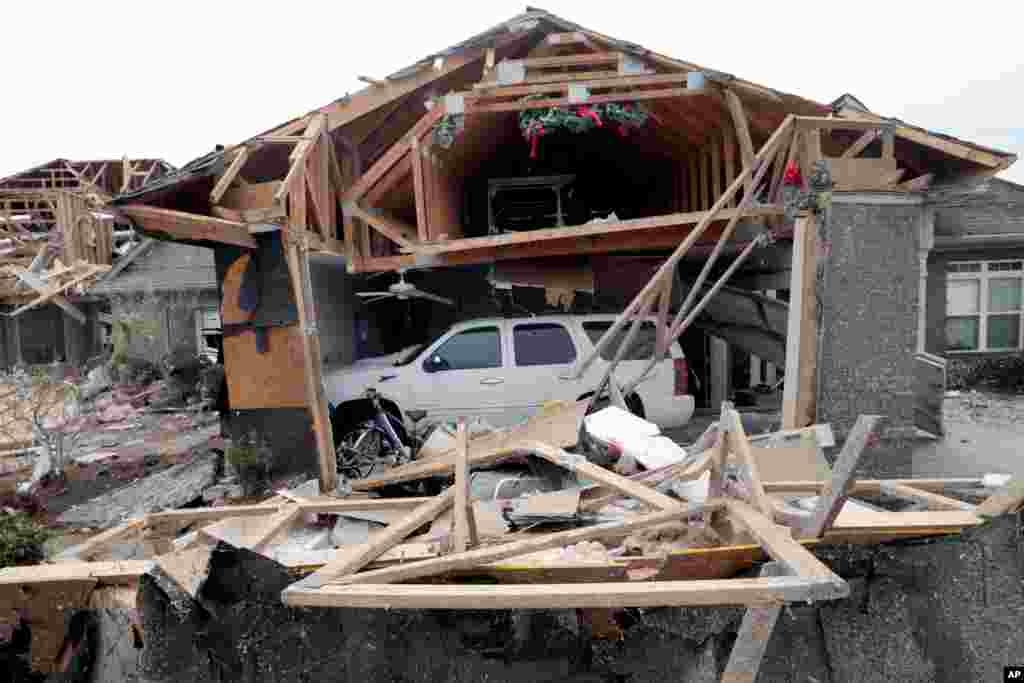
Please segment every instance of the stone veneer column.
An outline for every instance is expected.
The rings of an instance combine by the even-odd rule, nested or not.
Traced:
[[[914,433],[914,357],[918,347],[921,228],[924,210],[920,196],[909,194],[836,192],[826,220],[821,221],[819,260],[823,272],[818,289],[821,313],[818,361],[817,421],[830,422],[840,438],[846,434],[861,413],[883,414],[889,418],[887,434],[896,438]],[[870,469],[909,474],[909,451],[899,462],[878,463]]]

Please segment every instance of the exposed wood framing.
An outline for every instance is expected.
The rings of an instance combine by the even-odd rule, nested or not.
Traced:
[[[330,563],[298,584],[303,588],[315,588],[339,579],[344,579],[354,574],[378,557],[400,543],[417,529],[435,520],[439,515],[452,506],[456,491],[453,486],[443,494],[435,497],[424,503],[398,522],[390,525],[370,541],[360,545],[334,562]]]
[[[1016,160],[1014,156],[1006,157],[981,149],[965,143],[873,115],[860,112],[844,112],[842,118],[835,121],[855,122],[865,128],[872,126],[893,128],[896,136],[917,144],[930,148],[951,156],[995,169],[1004,169]],[[841,128],[846,126],[835,126]]]
[[[785,122],[779,127],[749,164],[745,164],[741,173],[715,202],[711,209],[675,250],[607,331],[596,343],[594,349],[577,365],[576,376],[582,376],[597,357],[658,290],[674,279],[674,270],[679,260],[700,237],[714,219],[744,184],[753,180],[750,184],[755,186],[763,178],[783,141],[788,137],[792,124],[793,118],[788,116]],[[746,192],[725,230],[726,234],[732,231],[738,218],[753,200],[753,192]],[[754,240],[737,260],[737,263],[748,255],[758,240]],[[634,327],[642,323],[638,317],[633,323]],[[753,164],[760,164],[754,176]],[[722,282],[732,273],[727,271]],[[670,334],[669,339],[674,340],[675,336]],[[651,362],[657,362],[657,358],[652,358]],[[696,308],[693,315],[700,312]],[[614,372],[614,364],[610,371]]]
[[[748,122],[741,99],[731,90],[727,89],[724,92],[725,99],[734,124],[736,135],[739,145],[743,165],[748,168],[753,168],[754,150]],[[752,179],[748,176],[745,191],[748,195],[753,192]]]
[[[725,670],[722,677],[722,683],[755,683],[761,662],[766,651],[775,625],[782,610],[781,606],[751,607],[746,610]],[[765,564],[761,570],[760,577],[784,576],[788,573],[784,565],[778,562]]]
[[[138,223],[145,232],[162,234],[181,240],[195,242],[215,242],[235,245],[253,249],[257,248],[257,244],[244,224],[196,214],[157,208],[139,204],[130,204],[118,207],[122,212]]]
[[[846,149],[840,157],[845,159],[850,158],[855,158],[860,154],[873,142],[879,137],[879,131],[875,130],[868,130],[861,135],[850,147]]]
[[[788,319],[785,375],[783,405],[783,429],[795,429],[814,423],[816,408],[818,330],[817,325],[817,224],[813,215],[797,217],[794,233],[790,291],[791,295]]]
[[[289,197],[291,209],[290,221],[286,234],[286,256],[302,334],[304,367],[308,405],[316,435],[321,491],[333,492],[337,485],[337,476],[334,441],[322,376],[320,340],[317,325],[317,313],[310,280],[308,253],[302,238],[307,229],[305,218],[305,180],[303,172],[292,180],[293,185]]]
[[[250,151],[248,147],[242,147],[235,155],[231,163],[218,180],[213,189],[210,196],[211,204],[218,204],[224,194],[236,178],[249,157]]]
[[[639,90],[621,93],[614,93],[602,95],[594,95],[586,98],[584,103],[595,104],[628,101],[663,99],[694,96],[710,96],[709,91],[698,89],[676,88],[657,90]],[[472,101],[466,101],[466,112],[476,114],[482,113],[515,112],[539,108],[558,107],[564,107],[579,103],[567,97],[533,100],[492,103],[480,103]]]
[[[802,531],[805,537],[815,538],[823,535],[833,524],[848,496],[850,482],[862,455],[866,448],[878,438],[878,431],[884,420],[881,416],[871,415],[861,415],[848,435],[834,466],[832,479],[820,492],[817,506]]]
[[[477,543],[470,490],[469,474],[470,470],[468,459],[469,454],[468,435],[465,422],[460,420],[458,424],[456,439],[454,495],[454,514],[452,540],[452,551],[457,552],[463,552]]]
[[[765,605],[805,600],[818,591],[816,583],[797,578],[698,580],[621,583],[601,583],[528,584],[500,586],[455,584],[451,585],[390,584],[339,586],[329,586],[316,590],[286,590],[283,594],[284,603],[291,606],[339,606],[359,608],[389,608],[399,604],[408,609],[565,609],[601,606],[610,607]]]

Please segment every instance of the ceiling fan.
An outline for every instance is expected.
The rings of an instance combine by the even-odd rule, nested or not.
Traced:
[[[360,297],[365,297],[364,303],[369,304],[389,298],[396,298],[400,300],[406,300],[416,298],[420,298],[451,306],[455,305],[455,301],[419,289],[414,285],[405,281],[404,276],[404,271],[399,271],[399,281],[389,286],[387,291],[361,292],[355,293]]]

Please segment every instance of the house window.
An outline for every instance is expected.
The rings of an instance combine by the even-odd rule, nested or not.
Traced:
[[[955,352],[1017,350],[1021,348],[1024,307],[1024,261],[952,262],[947,266],[947,308],[946,326],[947,350]]]
[[[212,307],[196,310],[197,352],[214,362],[218,362],[219,351],[222,339],[222,325],[220,315],[217,308]]]

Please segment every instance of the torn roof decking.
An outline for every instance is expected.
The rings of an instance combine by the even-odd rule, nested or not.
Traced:
[[[142,203],[192,214],[201,221],[213,211],[209,194],[244,148],[246,157],[237,176],[252,184],[283,178],[304,134],[317,116],[326,116],[325,126],[349,184],[360,177],[404,139],[425,113],[424,102],[456,91],[465,94],[466,132],[448,154],[430,152],[465,177],[476,172],[495,146],[517,131],[513,120],[522,92],[544,94],[559,102],[567,82],[587,83],[602,97],[628,84],[639,97],[657,97],[645,102],[661,124],[635,134],[635,143],[648,154],[679,158],[717,134],[729,135],[728,107],[716,94],[728,88],[741,99],[755,150],[788,115],[823,117],[833,111],[831,107],[672,58],[588,30],[542,10],[530,9],[525,13],[391,75],[327,106],[256,136],[239,145],[198,159],[181,171],[115,200],[119,204]],[[845,108],[842,114],[859,124],[877,120],[880,127],[896,125],[896,154],[911,179],[922,185],[932,168],[955,174],[995,173],[1014,161],[1016,157],[864,113],[861,107]],[[566,81],[493,85],[485,80],[494,74],[490,64],[557,53],[558,41],[579,41],[602,53],[624,55],[647,66],[645,74],[619,73],[613,78],[589,78],[587,64],[566,72]],[[399,253],[411,243],[435,238],[382,219],[368,237],[358,239],[371,256],[359,270],[472,262],[494,248],[453,239],[447,248],[425,243],[417,256]],[[393,172],[400,177],[390,193],[371,190],[376,207],[399,212],[407,226],[415,212],[415,177],[405,160]],[[211,246],[223,241],[243,243],[246,219],[220,209],[218,216],[238,218],[233,225],[213,224],[201,236],[163,232],[162,237]],[[823,135],[822,149],[848,147],[858,133],[838,130]],[[586,240],[588,252],[633,250],[633,242]],[[702,72],[710,85],[706,93],[685,92],[685,75],[693,70]],[[397,244],[390,251],[372,253],[382,236]],[[275,200],[280,218],[286,211],[280,193]],[[134,219],[143,232],[151,229],[146,220]],[[341,238],[340,220],[328,228]],[[504,257],[521,257],[517,251],[499,250]],[[665,248],[647,241],[639,249]],[[538,234],[538,242],[552,242]],[[920,189],[910,184],[903,191]]]

